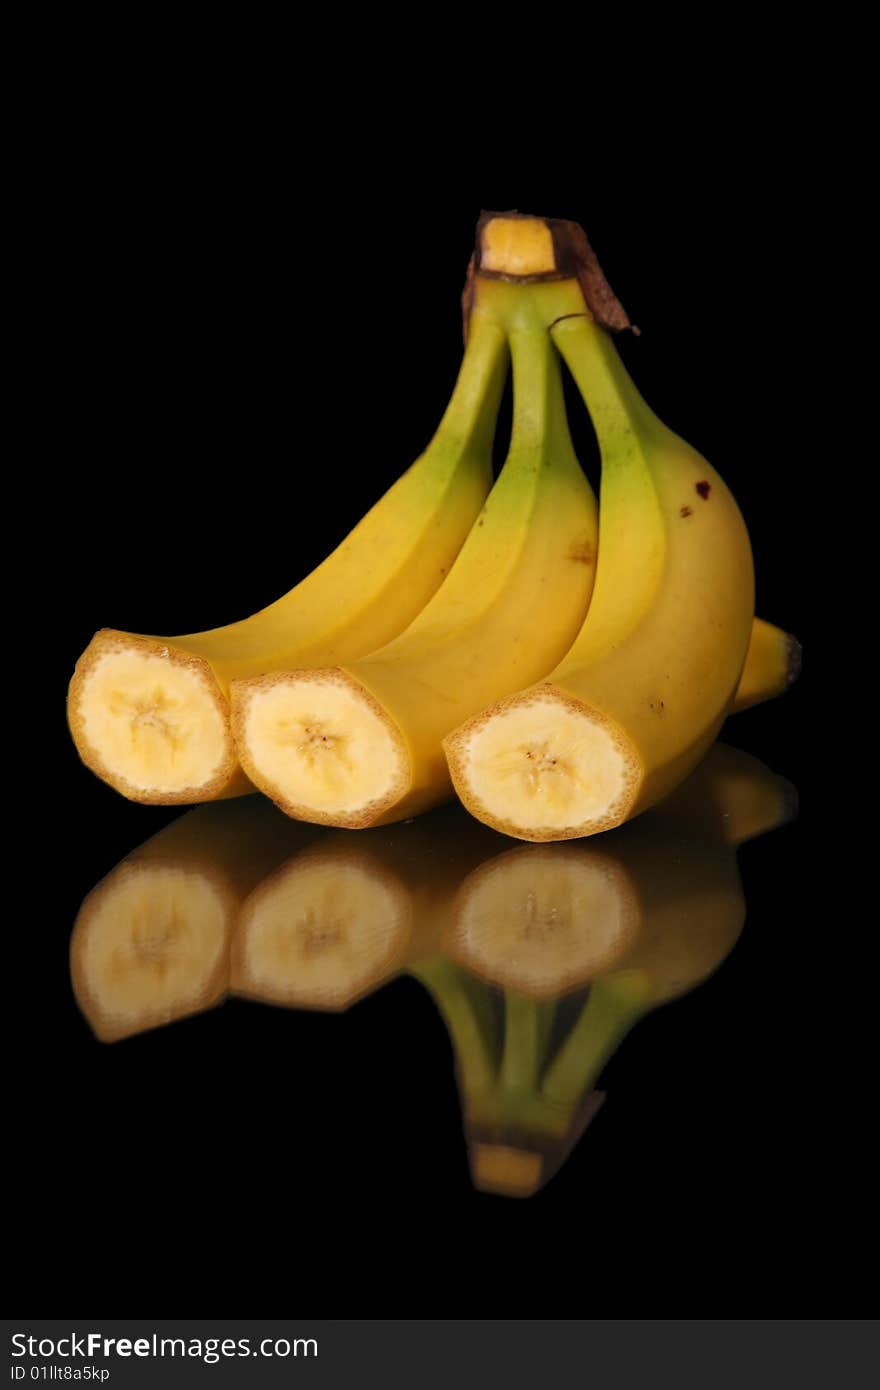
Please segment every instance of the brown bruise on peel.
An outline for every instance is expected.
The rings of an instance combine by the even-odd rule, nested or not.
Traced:
[[[708,500],[711,489],[711,485],[708,481],[704,480],[696,483],[695,489],[699,496],[704,500]]]
[[[683,505],[680,510],[680,514],[682,518],[687,518],[693,514],[692,508],[688,505]]]
[[[595,548],[589,540],[583,539],[572,543],[569,550],[569,558],[575,562],[586,565],[592,564],[595,558]]]
[[[469,319],[473,304],[475,275],[479,274],[491,279],[498,279],[520,284],[566,279],[577,279],[589,314],[597,324],[611,332],[631,331],[639,336],[639,329],[632,324],[626,311],[609,284],[582,227],[575,221],[511,212],[482,211],[477,223],[475,251],[469,262],[462,298],[464,339],[467,343]],[[498,271],[482,270],[481,263],[484,228],[495,218],[507,220],[541,221],[550,230],[553,246],[555,270],[532,275],[509,275]]]

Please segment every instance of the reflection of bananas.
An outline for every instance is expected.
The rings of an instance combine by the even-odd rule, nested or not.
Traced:
[[[80,909],[71,942],[71,968],[76,998],[98,1038],[113,1041],[206,1009],[224,997],[228,983],[228,942],[239,904],[249,888],[310,832],[304,827],[296,827],[266,803],[252,799],[246,802],[204,807],[188,813],[133,852],[90,893]]]
[[[136,850],[89,895],[80,911],[70,949],[77,1000],[100,1039],[114,1040],[198,1011],[218,1002],[229,986],[252,999],[305,1008],[342,1009],[405,968],[426,986],[446,1021],[454,1047],[474,1184],[483,1190],[522,1196],[537,1190],[562,1163],[602,1101],[594,1086],[608,1057],[643,1013],[695,987],[723,962],[742,926],[745,909],[734,847],[791,817],[795,805],[791,786],[745,754],[717,745],[692,777],[658,808],[596,842],[516,846],[454,807],[368,833],[323,831],[292,822],[259,799],[200,807]]]
[[[163,865],[135,866],[118,868],[110,891],[98,890],[81,918],[75,956],[79,1000],[97,1035],[107,1041],[207,1008],[225,994],[227,933],[235,902],[222,883],[214,884],[205,876]]]
[[[532,846],[511,849],[482,865],[465,880],[458,896],[450,950],[464,965],[489,982],[537,998],[555,997],[621,965],[629,950],[644,951],[651,940],[668,953],[676,950],[683,915],[691,925],[687,937],[688,971],[698,950],[713,958],[717,939],[741,928],[744,907],[732,844],[788,818],[793,796],[789,785],[752,759],[720,745],[711,751],[700,770],[659,808],[598,843]]]
[[[343,1008],[374,988],[392,972],[411,931],[409,899],[392,877],[382,873],[367,854],[344,856],[319,848],[296,857],[257,889],[244,906],[233,952],[232,987],[237,993],[271,1003],[308,1008]]]
[[[453,949],[466,966],[506,989],[503,998],[448,959],[421,961],[412,970],[431,992],[446,1021],[454,1044],[474,1183],[480,1189],[511,1195],[530,1195],[556,1171],[599,1106],[602,1097],[592,1089],[610,1054],[643,1013],[696,987],[723,962],[741,930],[746,910],[735,859],[736,844],[789,818],[794,808],[791,787],[752,759],[719,747],[676,796],[639,820],[605,836],[601,848],[552,845],[511,850],[472,873],[458,894]],[[594,919],[576,919],[576,904],[591,898]],[[561,999],[577,983],[590,985],[586,992]],[[546,929],[531,930],[538,914]]]
[[[496,853],[503,840],[454,807],[421,818],[418,822],[375,830],[368,838],[356,832],[327,832],[309,853],[297,855],[257,888],[244,905],[232,952],[232,989],[237,993],[270,1003],[307,1008],[343,1008],[377,987],[411,960],[431,952],[450,919],[452,900],[464,874],[487,853]]]
[[[638,905],[614,857],[570,847],[531,846],[502,853],[474,872],[467,880],[460,895],[453,946],[456,955],[471,971],[503,988],[519,989],[535,998],[554,997],[609,967],[625,948],[635,929]]]

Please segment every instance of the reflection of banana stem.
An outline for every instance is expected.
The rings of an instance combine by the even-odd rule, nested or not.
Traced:
[[[468,1094],[488,1091],[493,1085],[499,1048],[498,1025],[490,993],[485,987],[450,961],[438,958],[412,965],[409,970],[429,991],[449,1030],[464,1091]]]
[[[499,1076],[502,1089],[515,1095],[530,1094],[537,1090],[542,1065],[555,1012],[555,1001],[540,1004],[509,989],[505,994],[505,1024],[504,1043]]]
[[[541,1087],[541,1095],[551,1103],[568,1106],[577,1104],[594,1084],[605,1063],[631,1028],[648,1008],[651,987],[642,972],[625,972],[595,981],[590,988],[586,1002],[573,1028],[548,1068]]]

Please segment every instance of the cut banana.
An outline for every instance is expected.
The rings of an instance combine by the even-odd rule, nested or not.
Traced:
[[[201,663],[169,648],[164,654],[121,634],[106,630],[96,636],[80,666],[78,687],[70,706],[71,727],[78,744],[89,751],[92,769],[134,800],[159,797],[167,803],[196,801],[204,781],[229,780],[236,766],[228,735],[226,710],[217,685]]]
[[[398,969],[411,932],[410,897],[390,875],[382,874],[368,853],[343,855],[317,849],[297,857],[260,887],[244,905],[233,951],[232,984],[235,993],[270,1003],[313,1009],[344,1009]]]
[[[246,699],[233,702],[233,719],[237,741],[250,774],[258,781],[265,780],[274,800],[286,813],[297,818],[325,824],[370,824],[372,807],[385,804],[398,790],[406,788],[407,768],[405,744],[374,701],[343,672],[330,670],[299,673],[298,677],[270,675],[248,684]]]
[[[446,744],[456,775],[466,781],[471,797],[485,810],[485,820],[506,833],[521,835],[523,823],[529,826],[528,839],[557,839],[571,827],[622,813],[638,780],[639,769],[627,747],[608,721],[589,713],[550,687],[538,687],[529,696],[499,705],[493,715],[484,715]]]

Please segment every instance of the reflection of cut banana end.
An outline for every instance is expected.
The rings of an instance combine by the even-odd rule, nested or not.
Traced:
[[[69,724],[81,758],[96,774],[131,800],[169,804],[211,799],[230,783],[236,764],[224,701],[207,662],[154,640],[108,630],[97,633],[79,661],[70,688],[68,703]]]
[[[537,999],[557,997],[611,968],[630,946],[638,924],[638,904],[624,871],[611,857],[593,848],[551,845],[519,848],[501,855],[476,870],[465,880],[457,900],[450,951],[465,967],[492,983]]]
[[[394,878],[377,867],[367,850],[342,857],[331,849],[302,854],[259,887],[244,904],[232,954],[232,989],[239,995],[283,1006],[342,1010],[400,969],[412,927],[410,897]]]
[[[228,982],[228,941],[236,904],[228,890],[206,874],[159,863],[124,865],[89,895],[81,907],[71,940],[71,970],[76,1000],[99,1040],[112,1042],[205,1010],[225,996]]]

